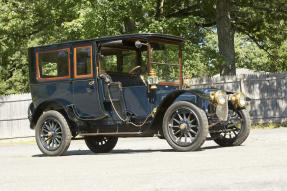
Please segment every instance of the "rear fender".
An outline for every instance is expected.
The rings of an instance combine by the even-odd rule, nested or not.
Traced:
[[[37,122],[39,118],[42,114],[44,111],[51,110],[56,110],[60,112],[66,117],[69,119],[73,120],[71,114],[70,116],[66,106],[67,106],[71,103],[69,103],[65,100],[57,99],[53,99],[55,100],[51,100],[45,101],[41,103],[36,107],[35,106],[32,102],[30,105],[28,111],[28,116],[30,123],[30,128],[33,129],[34,129]]]

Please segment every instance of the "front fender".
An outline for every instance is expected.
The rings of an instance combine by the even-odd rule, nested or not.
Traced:
[[[173,102],[174,103],[180,101],[187,101],[192,103],[205,111],[205,113],[208,113],[208,106],[210,103],[210,101],[209,96],[208,96],[205,94],[203,94],[200,92],[189,90],[179,95]]]
[[[208,94],[202,91],[194,89],[195,90],[179,90],[173,91],[166,96],[157,107],[152,126],[159,129],[160,128],[162,124],[162,120],[165,113],[169,106],[178,101],[186,101],[190,102],[194,104],[205,111],[207,114],[208,112],[208,106],[210,103]]]

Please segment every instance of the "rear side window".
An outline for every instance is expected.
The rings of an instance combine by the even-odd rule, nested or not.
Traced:
[[[88,77],[92,77],[93,75],[92,70],[93,72],[92,63],[92,46],[84,46],[82,47],[78,47],[74,48],[74,59],[75,77],[77,78]]]
[[[70,75],[70,68],[69,49],[59,49],[61,50],[57,50],[38,52],[36,54],[37,72],[37,76],[39,80],[43,81],[50,80],[65,79],[69,79]]]

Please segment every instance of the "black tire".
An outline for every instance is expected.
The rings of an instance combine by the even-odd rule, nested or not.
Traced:
[[[167,110],[164,116],[163,121],[163,130],[164,136],[167,141],[171,147],[177,151],[194,151],[199,149],[205,141],[208,133],[208,121],[206,115],[204,111],[193,104],[189,102],[184,101],[180,101],[171,105]],[[186,142],[189,138],[190,142]],[[184,140],[182,143],[182,137]]]
[[[118,139],[118,137],[110,136],[86,136],[85,138],[85,142],[87,146],[92,152],[97,153],[107,153],[111,151],[116,146]]]
[[[213,137],[214,139],[214,141],[219,145],[224,147],[231,146],[238,146],[242,144],[247,138],[249,136],[251,125],[250,115],[246,109],[242,109],[244,110],[234,111],[232,112],[236,113],[241,119],[240,128],[231,126],[231,128],[235,128],[234,131],[230,131],[228,134],[228,137],[225,132],[219,133],[210,133],[212,139]]]
[[[59,156],[64,154],[67,150],[70,144],[72,135],[67,121],[63,115],[59,112],[54,110],[50,110],[43,113],[38,120],[35,129],[35,135],[37,144],[42,153],[48,156]]]

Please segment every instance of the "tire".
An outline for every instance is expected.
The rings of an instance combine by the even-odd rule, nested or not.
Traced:
[[[193,104],[189,102],[184,101],[180,101],[171,105],[167,110],[164,116],[163,121],[163,130],[164,136],[170,146],[177,151],[195,151],[199,149],[205,141],[208,133],[208,121],[206,115],[204,111]],[[181,140],[184,139],[184,141]]]
[[[107,153],[111,151],[116,146],[118,139],[118,137],[108,136],[86,136],[85,138],[85,142],[87,146],[92,152],[97,153]]]
[[[211,138],[214,138],[214,141],[219,145],[224,147],[231,146],[238,146],[242,144],[247,138],[249,136],[251,125],[250,116],[247,110],[245,109],[238,111],[232,111],[235,113],[242,119],[242,122],[240,123],[241,127],[239,130],[236,126],[231,126],[231,128],[235,128],[235,130],[229,132],[229,138],[224,132],[220,133],[211,133]],[[233,137],[232,135],[233,133]]]
[[[67,150],[70,144],[72,135],[67,121],[63,115],[59,112],[54,110],[50,110],[43,113],[38,120],[35,129],[35,135],[37,144],[39,148],[44,155],[51,156],[59,156],[64,154]]]

